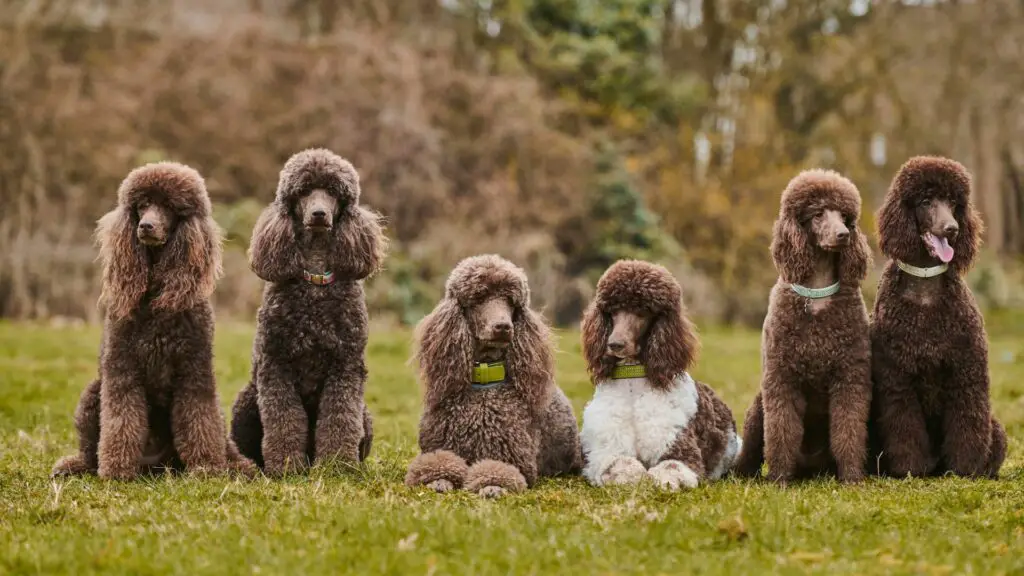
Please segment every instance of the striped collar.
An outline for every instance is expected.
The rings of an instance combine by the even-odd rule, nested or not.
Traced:
[[[315,285],[322,286],[332,284],[335,280],[334,272],[327,272],[323,274],[313,274],[303,269],[303,279],[308,282]]]
[[[790,284],[791,289],[798,295],[811,299],[818,299],[831,296],[837,293],[840,288],[840,283],[836,282],[835,284],[822,288],[809,288],[796,284]]]
[[[472,375],[472,388],[476,390],[481,390],[493,388],[501,385],[506,382],[506,376],[505,361],[489,363],[485,362],[474,365]]]
[[[915,277],[924,278],[931,278],[945,273],[948,269],[948,263],[943,263],[939,265],[925,268],[917,267],[898,260],[895,261],[900,270]]]

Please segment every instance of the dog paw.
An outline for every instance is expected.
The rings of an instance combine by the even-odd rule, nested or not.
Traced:
[[[657,486],[664,489],[673,490],[678,490],[682,488],[692,489],[697,487],[699,483],[699,477],[691,468],[679,461],[675,460],[666,460],[651,468],[647,473]]]
[[[647,472],[643,464],[634,458],[626,456],[619,456],[611,463],[601,477],[602,485],[620,485],[633,484],[641,480]]]
[[[133,467],[118,467],[104,466],[100,465],[98,472],[98,476],[103,479],[125,481],[134,479],[137,475],[137,470]]]
[[[454,484],[450,481],[446,479],[438,479],[427,484],[427,486],[433,490],[438,493],[443,493],[448,492],[454,489]]]
[[[485,486],[478,491],[479,496],[485,498],[492,499],[500,497],[505,494],[506,490],[503,488],[498,486],[488,485],[490,486]]]
[[[51,472],[51,478],[55,478],[79,475],[88,472],[88,469],[80,455],[71,455],[63,458],[56,463]]]
[[[845,484],[854,484],[862,482],[866,476],[862,470],[853,470],[855,471],[840,472],[838,476],[839,481]]]

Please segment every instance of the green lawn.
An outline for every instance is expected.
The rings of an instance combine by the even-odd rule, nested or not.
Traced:
[[[0,573],[266,573],[521,574],[555,572],[590,574],[862,573],[987,574],[1024,573],[1024,336],[1012,321],[1007,329],[992,334],[991,355],[995,409],[1011,435],[1010,456],[1000,481],[926,480],[872,480],[858,487],[844,487],[828,479],[783,489],[763,483],[729,480],[681,493],[664,493],[646,485],[633,489],[594,489],[578,478],[546,481],[527,493],[489,502],[465,493],[440,495],[402,485],[405,465],[414,454],[420,394],[407,359],[410,333],[377,331],[371,339],[367,396],[376,421],[376,437],[370,463],[361,469],[315,468],[308,476],[279,481],[176,477],[115,484],[91,478],[52,482],[46,477],[55,459],[75,447],[71,417],[80,389],[94,376],[99,329],[0,324]],[[758,383],[759,335],[752,331],[708,330],[703,334],[704,351],[695,374],[716,388],[740,419]],[[216,342],[217,375],[225,412],[248,377],[251,327],[221,325]],[[575,332],[560,333],[558,379],[580,413],[590,393]]]

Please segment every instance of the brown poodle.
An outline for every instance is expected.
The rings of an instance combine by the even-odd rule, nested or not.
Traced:
[[[227,438],[224,421],[219,409],[212,362],[214,318],[209,299],[221,270],[221,235],[213,219],[205,185],[197,171],[176,163],[155,163],[135,169],[123,181],[118,192],[118,207],[99,220],[97,231],[103,265],[103,287],[101,299],[106,311],[99,375],[84,391],[74,417],[80,444],[79,453],[57,462],[53,475],[95,473],[104,478],[131,479],[143,471],[186,468],[220,472],[229,468],[249,473],[254,465],[240,456]]]
[[[532,486],[538,477],[578,472],[580,452],[576,420],[565,394],[555,385],[549,330],[541,316],[529,308],[529,289],[524,271],[494,254],[465,258],[449,275],[443,300],[416,328],[417,351],[415,355],[425,393],[419,436],[420,455],[411,462],[405,480],[408,486],[425,484],[439,492],[464,487],[483,496],[491,497]]]
[[[700,346],[693,326],[685,315],[680,285],[664,267],[640,261],[620,261],[609,268],[598,282],[596,295],[581,321],[583,349],[596,390],[583,415],[582,445],[586,461],[584,475],[593,485],[628,484],[649,476],[660,486],[671,489],[696,487],[701,479],[712,480],[727,474],[741,447],[732,413],[708,385],[694,381],[687,372]]]
[[[971,179],[965,168],[954,160],[932,157],[917,157],[908,161],[895,176],[878,216],[881,250],[889,259],[880,282],[871,329],[874,391],[873,428],[880,446],[880,472],[897,476],[923,476],[951,472],[963,476],[996,476],[1006,455],[1006,433],[990,411],[986,336],[982,316],[962,275],[970,268],[978,251],[982,223],[971,202]]]
[[[782,482],[834,471],[842,482],[859,482],[864,476],[867,446],[867,426],[871,397],[871,363],[867,313],[860,288],[871,259],[866,237],[857,227],[861,204],[860,194],[852,182],[833,171],[809,170],[797,175],[783,192],[779,216],[774,226],[771,250],[780,277],[771,292],[762,337],[762,385],[745,420],[743,449],[734,470],[740,476],[757,476],[766,458],[771,479]]]
[[[264,210],[254,229],[249,252],[252,270],[267,283],[258,317],[250,384],[240,392],[233,409],[232,436],[242,453],[257,462],[272,477],[305,469],[310,463],[335,458],[351,462],[362,461],[369,453],[372,440],[372,422],[363,397],[367,373],[365,358],[368,317],[361,280],[380,269],[387,247],[379,215],[359,205],[359,175],[350,163],[326,149],[309,149],[293,155],[282,169],[274,202]]]

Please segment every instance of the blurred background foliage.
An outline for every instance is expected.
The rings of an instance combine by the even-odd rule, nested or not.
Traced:
[[[363,202],[386,214],[394,248],[384,272],[367,284],[371,315],[413,324],[434,305],[450,269],[462,256],[497,251],[528,269],[535,303],[561,326],[576,322],[601,272],[618,258],[639,257],[667,264],[681,280],[691,312],[707,320],[758,325],[775,275],[767,245],[784,184],[803,167],[838,169],[856,181],[866,201],[862,227],[874,236],[874,213],[894,172],[909,155],[931,153],[953,156],[971,168],[986,225],[986,253],[969,279],[987,308],[1024,307],[1024,69],[1024,6],[1017,0],[931,1],[807,0],[135,0],[6,0],[0,8],[0,316],[19,318],[71,317],[97,321],[97,266],[90,236],[97,219],[113,206],[117,184],[136,164],[165,158],[191,164],[205,175],[226,240],[225,276],[216,293],[218,314],[250,319],[260,301],[261,284],[244,259],[250,231],[261,208],[272,199],[280,167],[292,152],[323,145],[352,160],[362,175]],[[878,271],[863,287],[870,299]]]

